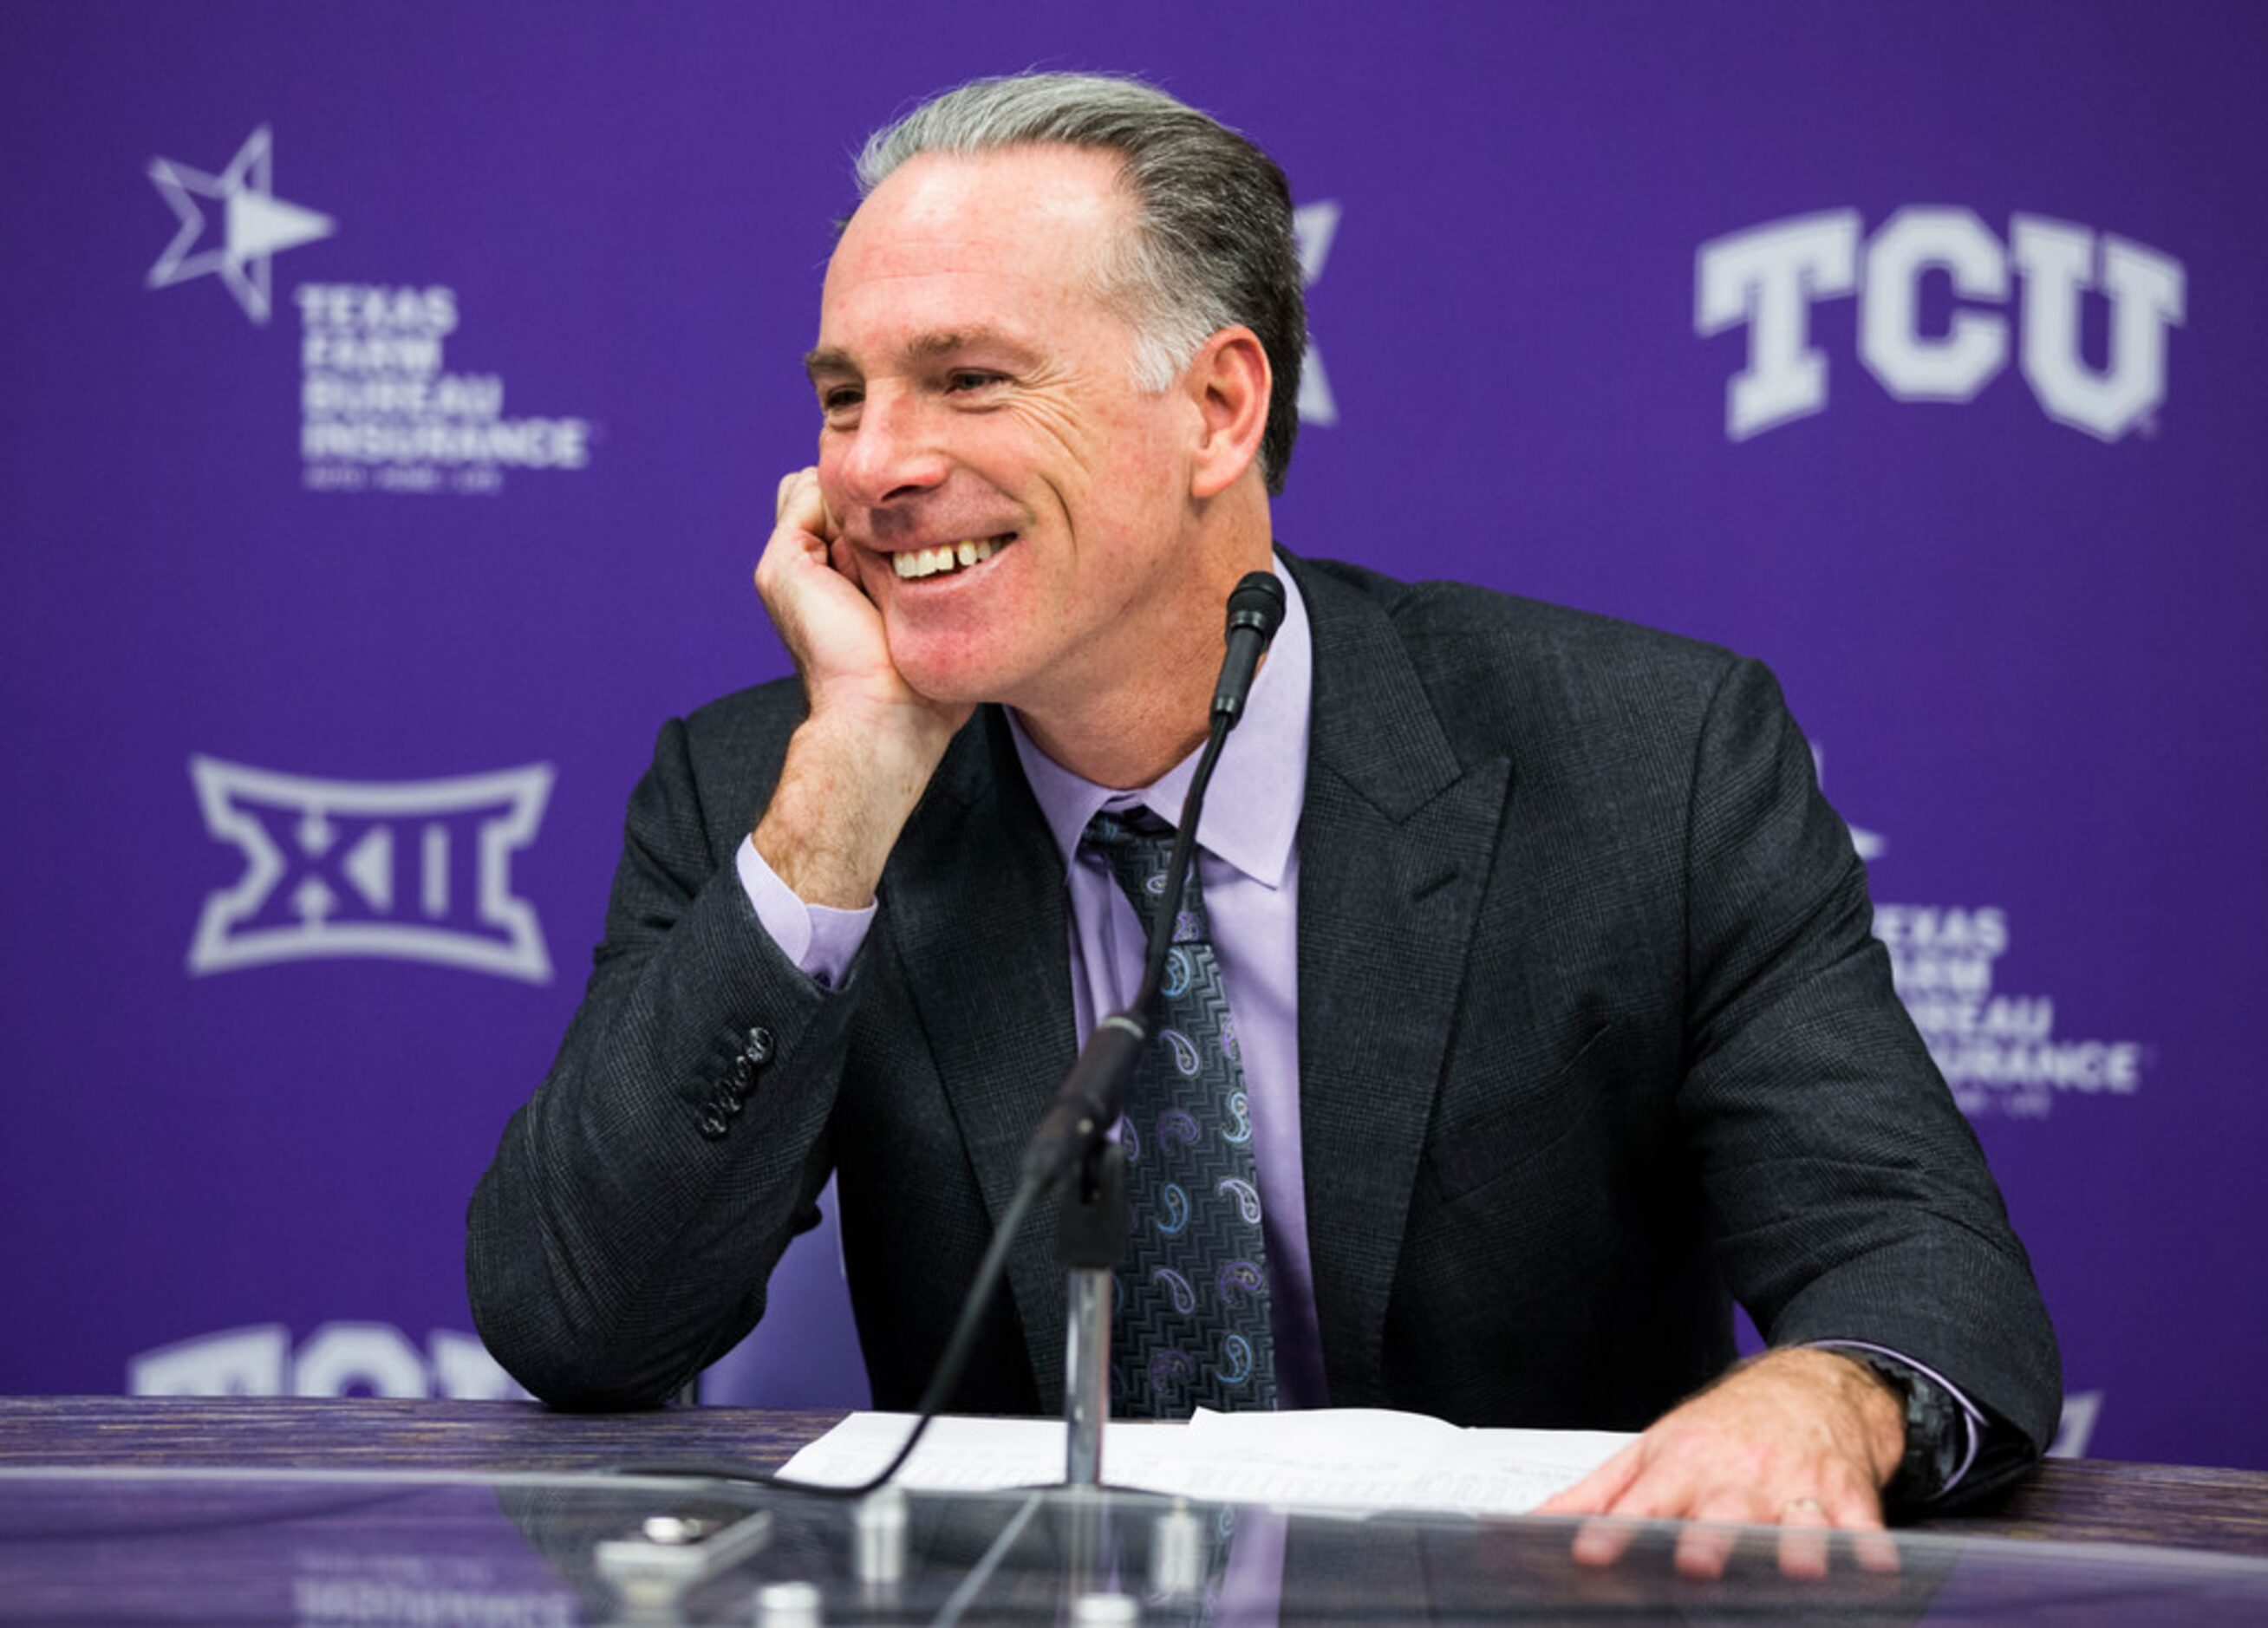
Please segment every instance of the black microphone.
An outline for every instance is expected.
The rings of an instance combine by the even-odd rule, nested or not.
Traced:
[[[1145,976],[1136,998],[1126,1009],[1099,1022],[1028,1143],[1023,1169],[1025,1181],[1051,1183],[1063,1169],[1084,1154],[1118,1115],[1124,1087],[1151,1036],[1150,1009],[1155,1000],[1195,846],[1194,836],[1206,789],[1226,735],[1238,721],[1257,666],[1285,613],[1283,586],[1271,572],[1259,570],[1242,578],[1228,599],[1224,661],[1211,707],[1208,740],[1187,792],[1168,867],[1166,893],[1146,947]]]
[[[1227,649],[1211,707],[1211,718],[1238,718],[1261,659],[1283,620],[1286,605],[1282,586],[1271,571],[1258,571],[1244,575],[1229,598],[1226,637]]]
[[[1151,1036],[1145,1021],[1130,1011],[1111,1015],[1098,1024],[1060,1087],[1057,1097],[1041,1118],[1027,1145],[1021,1173],[1024,1182],[1048,1185],[1102,1134],[1117,1116],[1124,1089]]]

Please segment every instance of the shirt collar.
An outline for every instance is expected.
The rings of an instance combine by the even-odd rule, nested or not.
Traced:
[[[1310,722],[1312,649],[1309,624],[1297,584],[1280,566],[1275,571],[1285,596],[1285,615],[1248,696],[1244,715],[1226,741],[1209,788],[1197,836],[1200,847],[1271,890],[1281,886],[1288,869],[1303,800]],[[1096,785],[1055,762],[1029,739],[1012,708],[1007,710],[1012,735],[1027,781],[1068,868],[1091,817],[1105,807],[1145,807],[1169,823],[1177,824],[1202,747],[1149,785],[1123,792]]]

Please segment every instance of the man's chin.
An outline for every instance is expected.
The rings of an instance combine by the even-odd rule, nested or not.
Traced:
[[[885,606],[884,621],[891,660],[909,688],[937,704],[962,706],[995,703],[1025,708],[1058,702],[1072,675],[1073,641],[1069,635],[1042,636],[1037,631],[1047,619],[1020,604],[995,599],[984,607],[988,615],[957,615],[950,618],[904,614],[897,606]]]
[[[902,655],[894,647],[893,659],[909,687],[931,702],[941,706],[963,707],[1006,699],[1008,689],[1005,676],[990,672],[983,666],[965,661],[944,661]]]

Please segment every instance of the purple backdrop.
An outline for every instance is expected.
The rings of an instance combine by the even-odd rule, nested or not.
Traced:
[[[816,421],[799,367],[856,139],[916,94],[1029,63],[1140,70],[1258,136],[1287,165],[1302,205],[1320,379],[1278,527],[1296,549],[1500,586],[1720,640],[1773,663],[1867,846],[1905,987],[1988,1145],[2066,1340],[2067,1451],[2268,1466],[2268,1295],[2252,1168],[2268,1136],[2246,1018],[2268,973],[2263,848],[2262,472],[2268,18],[2257,6],[1477,4],[1393,17],[1352,1],[1278,10],[1152,1],[1115,18],[1015,4],[817,16],[723,3],[676,8],[23,4],[6,12],[0,495],[6,518],[4,907],[0,1389],[492,1392],[502,1381],[465,1332],[461,1210],[506,1115],[538,1080],[581,985],[630,787],[661,718],[784,667],[747,585],[780,472],[808,459]],[[830,1228],[790,1253],[771,1323],[713,1378],[712,1395],[860,1401]]]

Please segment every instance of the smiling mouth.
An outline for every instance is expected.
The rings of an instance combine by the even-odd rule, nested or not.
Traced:
[[[1018,534],[1009,533],[999,536],[965,540],[932,548],[908,550],[891,555],[892,566],[898,578],[909,579],[956,572],[983,562],[1014,541]]]

